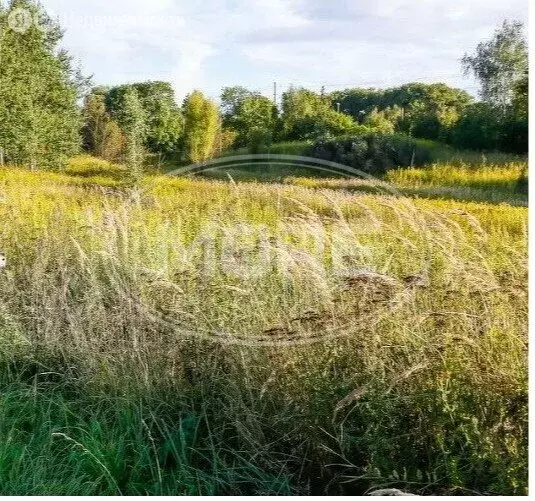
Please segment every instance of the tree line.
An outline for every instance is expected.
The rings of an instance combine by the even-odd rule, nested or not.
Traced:
[[[315,141],[370,134],[402,134],[413,137],[442,141],[461,148],[526,152],[528,141],[528,71],[527,44],[521,23],[504,21],[490,40],[480,43],[473,54],[466,54],[462,60],[463,69],[477,78],[480,84],[480,101],[465,92],[442,83],[431,84],[411,83],[390,89],[356,88],[328,93],[292,87],[283,93],[280,106],[261,94],[239,86],[223,88],[219,105],[196,89],[179,106],[171,83],[157,81],[128,84],[111,87],[92,87],[74,66],[69,55],[59,48],[63,32],[36,1],[30,0],[12,0],[3,8],[0,0],[0,163],[24,164],[33,167],[60,167],[67,158],[82,149],[104,159],[126,163],[135,174],[140,172],[147,158],[170,159],[177,162],[199,162],[219,155],[229,149],[247,148],[253,153],[273,143],[287,141]],[[8,21],[11,13],[17,8],[24,8],[39,16],[41,27],[32,25],[24,33],[11,29]]]

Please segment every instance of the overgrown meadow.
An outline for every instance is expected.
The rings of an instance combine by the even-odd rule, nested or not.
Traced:
[[[163,494],[360,494],[388,486],[419,494],[527,494],[527,199],[518,188],[526,164],[445,164],[392,171],[383,180],[398,188],[399,196],[356,180],[291,177],[268,183],[231,179],[173,178],[155,174],[134,180],[122,167],[88,157],[73,158],[64,174],[9,168],[0,170],[0,248],[8,263],[0,272],[0,490],[1,494]]]

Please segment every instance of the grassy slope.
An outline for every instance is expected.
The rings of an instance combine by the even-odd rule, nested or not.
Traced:
[[[527,395],[526,340],[527,332],[526,209],[509,205],[421,199],[412,200],[290,184],[227,183],[192,179],[146,178],[141,191],[125,184],[122,169],[83,158],[72,164],[68,175],[7,170],[0,171],[1,250],[8,256],[8,267],[0,272],[0,492],[4,494],[223,494],[360,493],[377,486],[396,486],[420,493],[524,493],[527,485]],[[284,276],[274,272],[251,281],[219,270],[207,280],[200,275],[200,254],[179,254],[176,242],[190,243],[210,221],[229,229],[241,221],[263,226],[273,235],[284,221],[288,244],[279,250],[287,268]],[[393,311],[383,316],[391,292],[373,283],[354,283],[334,273],[333,264],[310,253],[310,236],[339,242],[349,267],[373,269],[396,280],[402,289]],[[451,168],[423,173],[397,173],[396,183],[421,186],[480,183],[507,199],[511,174]],[[237,346],[183,335],[184,331],[227,331],[239,336],[308,336],[334,329],[341,336],[304,346]],[[428,272],[430,281],[419,287],[404,285],[403,277]],[[172,325],[158,321],[154,313],[163,312]],[[139,297],[144,308],[131,301]]]

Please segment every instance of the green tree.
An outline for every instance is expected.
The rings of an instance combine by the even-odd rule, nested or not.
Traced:
[[[375,107],[380,111],[387,107],[386,101],[384,95],[384,91],[371,88],[355,88],[333,92],[330,96],[333,103],[339,103],[341,108],[358,122],[362,122],[366,116],[370,114]]]
[[[84,121],[82,129],[83,146],[85,150],[100,158],[110,161],[117,161],[121,158],[125,145],[125,138],[123,133],[116,121],[112,119],[106,109],[105,100],[105,95],[96,88],[95,91],[86,96],[82,113]]]
[[[136,90],[131,88],[124,93],[123,100],[123,107],[120,117],[120,122],[125,134],[126,141],[125,150],[125,163],[135,177],[139,177],[142,172],[145,154],[145,143],[148,129],[147,124],[147,116]]]
[[[214,102],[204,96],[201,91],[196,90],[185,98],[183,106],[183,113],[185,122],[184,127],[183,147],[185,158],[188,162],[194,163],[206,160],[213,156],[215,141],[218,135],[221,121],[218,107]]]
[[[335,137],[362,133],[369,132],[369,127],[362,125],[356,123],[349,115],[335,111],[329,108],[322,112],[321,114],[298,121],[295,130],[302,131],[298,134],[304,139],[308,139],[315,140],[321,138],[326,139]]]
[[[527,68],[523,75],[518,80],[515,85],[513,89],[513,101],[512,103],[514,111],[518,117],[526,120],[527,122],[529,111],[529,73]]]
[[[235,146],[251,146],[251,142],[256,143],[260,137],[266,139],[272,136],[277,117],[277,108],[270,99],[258,93],[250,91],[242,87],[227,87],[223,89],[221,97],[221,106],[223,126],[237,133]]]
[[[528,61],[527,42],[524,35],[522,22],[505,20],[500,28],[496,30],[493,37],[488,41],[479,43],[473,55],[465,54],[462,60],[463,67],[466,74],[472,73],[480,82],[480,95],[483,100],[495,106],[505,114],[514,97],[516,84],[526,75],[528,67]]]
[[[403,111],[397,123],[396,130],[421,138],[432,139],[445,139],[466,108],[473,100],[471,96],[463,90],[450,87],[442,83],[429,84],[411,83],[385,91],[385,103],[391,106],[396,105]]]
[[[496,112],[494,105],[484,102],[479,102],[470,106],[465,112],[459,121],[454,130],[452,139],[455,146],[465,149],[484,150],[491,150],[500,149],[503,116]]]
[[[14,164],[27,164],[33,169],[40,167],[61,167],[69,156],[77,152],[80,145],[79,131],[81,119],[77,103],[82,82],[74,68],[67,53],[58,48],[62,38],[62,33],[58,25],[49,18],[39,4],[31,0],[12,0],[0,13],[0,149],[3,157]],[[8,16],[15,9],[26,9],[34,18],[37,14],[47,29],[40,29],[32,22],[25,31],[15,30],[7,24]]]
[[[358,122],[370,124],[380,119],[379,128],[388,128],[385,122],[375,114],[374,109],[379,113],[385,112],[385,118],[393,123],[396,131],[431,139],[445,138],[464,110],[473,100],[471,96],[463,90],[450,87],[442,83],[429,84],[417,83],[410,83],[398,87],[381,90],[377,89],[349,89],[331,94],[332,102],[340,103],[340,107],[345,110]]]
[[[523,75],[517,82],[514,87],[512,105],[510,110],[506,117],[502,138],[503,144],[509,150],[518,153],[527,153],[529,142],[529,76],[527,68]]]
[[[480,94],[483,101],[467,108],[456,126],[452,129],[451,140],[456,146],[477,149],[496,149],[518,153],[528,152],[528,89],[529,85],[527,43],[524,35],[522,22],[510,22],[506,20],[489,41],[481,42],[473,55],[465,55],[461,62],[466,74],[473,73],[480,83]]]
[[[169,82],[151,81],[118,86],[109,90],[106,95],[106,105],[109,112],[120,120],[125,104],[125,96],[131,89],[136,92],[146,115],[146,130],[145,146],[150,152],[168,155],[177,152],[183,132],[184,121],[181,111],[176,103],[174,90]]]
[[[294,140],[302,139],[313,130],[315,119],[322,115],[330,106],[320,95],[303,88],[291,88],[282,95],[282,114],[281,118],[282,126],[282,133],[285,139]]]
[[[239,107],[237,118],[235,123],[238,134],[237,142],[243,141],[243,139],[250,138],[252,130],[256,131],[257,136],[259,131],[266,138],[271,137],[274,126],[276,122],[277,114],[277,110],[272,101],[266,97],[258,94],[254,94],[245,98]]]
[[[378,132],[385,133],[394,133],[396,124],[396,122],[389,119],[385,111],[379,111],[378,108],[374,108],[364,119],[363,124],[373,129]]]
[[[227,128],[237,129],[235,123],[238,118],[239,110],[242,104],[245,99],[254,95],[253,92],[241,86],[235,86],[231,87],[223,87],[221,95],[221,110],[223,125]]]
[[[281,138],[289,140],[314,139],[355,133],[366,128],[359,127],[351,116],[334,110],[332,100],[324,94],[318,94],[306,89],[301,88],[297,89],[292,88],[283,94],[282,103],[282,115],[280,121]]]

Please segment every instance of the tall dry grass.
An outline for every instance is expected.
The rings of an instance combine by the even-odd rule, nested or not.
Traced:
[[[526,209],[508,205],[408,199],[276,184],[228,183],[190,179],[146,178],[141,186],[127,187],[103,171],[65,175],[8,169],[0,171],[0,249],[7,257],[7,267],[0,271],[0,347],[2,402],[0,410],[0,491],[5,494],[325,494],[354,494],[385,486],[400,487],[418,493],[525,493],[527,482],[527,372]],[[207,274],[204,248],[191,246],[200,236],[211,237],[216,253],[224,249],[223,238],[236,229],[240,253],[220,255]],[[239,230],[244,223],[265,233],[272,261],[267,272],[253,237]],[[243,273],[256,265],[264,272],[252,277]],[[313,251],[318,240],[324,244],[320,253]]]
[[[446,200],[450,199],[468,202],[475,201],[494,203],[506,203],[516,206],[527,206],[528,201],[527,190],[528,179],[526,162],[515,162],[504,164],[487,164],[477,165],[448,163],[440,164],[434,164],[421,168],[412,168],[391,170],[380,180],[334,178],[330,179],[320,179],[312,177],[302,177],[290,176],[284,179],[285,183],[317,189],[342,189],[347,191],[358,192],[380,193],[385,191],[383,186],[394,186],[399,193],[406,196]]]

